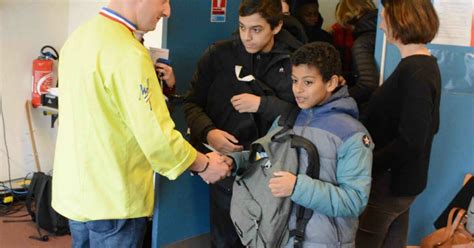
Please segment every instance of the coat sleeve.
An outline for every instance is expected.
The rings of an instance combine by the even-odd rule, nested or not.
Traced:
[[[210,130],[215,129],[215,125],[205,111],[205,107],[207,102],[209,88],[210,88],[213,82],[213,75],[215,75],[215,68],[213,68],[213,63],[211,51],[215,48],[213,44],[212,46],[208,48],[198,62],[197,68],[191,80],[191,87],[184,101],[184,110],[186,121],[191,132],[191,135],[201,142],[207,142],[207,134]]]
[[[376,66],[376,62],[374,57],[375,43],[375,34],[370,33],[366,33],[358,38],[354,43],[352,50],[352,54],[354,70],[357,72],[358,77],[355,83],[349,90],[350,95],[355,99],[358,104],[366,102],[369,100],[371,95],[378,85],[378,71]]]
[[[272,121],[279,116],[290,111],[293,108],[297,108],[297,106],[296,105],[279,98],[276,96],[261,96],[261,102],[259,107],[257,113],[261,114],[261,115],[264,119],[268,121]]]
[[[291,198],[294,202],[307,208],[310,208],[319,213],[332,217],[356,217],[360,215],[367,204],[370,192],[373,143],[371,141],[369,146],[364,145],[363,140],[366,134],[362,133],[357,133],[350,138],[338,148],[336,176],[337,184],[335,184],[317,179],[313,179],[306,175],[302,174],[298,175],[296,186]]]
[[[279,77],[285,77],[283,78],[279,78],[278,83],[283,85],[280,90],[273,92],[276,94],[272,95],[261,96],[261,101],[257,113],[261,116],[268,122],[272,122],[279,116],[287,113],[293,108],[297,108],[295,100],[292,89],[292,81],[290,73],[285,75],[280,75]],[[283,65],[287,72],[291,72],[291,65],[288,59]],[[269,86],[277,82],[262,82],[262,84]],[[275,78],[279,76],[275,75]]]
[[[112,100],[117,107],[117,111],[126,126],[130,129],[144,154],[156,172],[171,179],[175,179],[193,163],[196,158],[197,154],[196,150],[184,139],[180,132],[177,131],[166,106],[165,99],[160,88],[152,62],[147,53],[137,53],[131,55],[121,62],[115,70],[111,80],[107,80],[105,87]]]
[[[237,171],[238,172],[241,173],[247,169],[247,167],[250,155],[250,151],[249,150],[245,150],[240,152],[235,152],[227,155],[233,159],[233,161],[232,176],[236,176]]]

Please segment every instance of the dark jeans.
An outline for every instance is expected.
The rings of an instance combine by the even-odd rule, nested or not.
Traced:
[[[386,174],[374,176],[374,178],[368,204],[364,212],[360,217],[359,227],[356,238],[356,248],[377,248],[381,247],[388,248],[400,248],[406,246],[408,230],[409,209],[416,196],[399,197],[395,196],[391,196],[389,187],[390,183],[390,174],[387,172]]]
[[[72,239],[72,248],[107,248],[126,247],[141,248],[146,229],[147,217],[142,217],[144,218],[106,220],[101,220],[81,222],[70,220],[69,223]]]

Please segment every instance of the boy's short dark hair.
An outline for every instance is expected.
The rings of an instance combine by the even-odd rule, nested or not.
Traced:
[[[303,64],[315,67],[320,73],[322,77],[324,82],[329,81],[332,76],[335,75],[339,76],[342,72],[342,66],[339,53],[334,46],[328,43],[324,42],[313,42],[305,45],[296,50],[292,55],[290,59],[292,65],[297,66]]]
[[[385,12],[385,19],[389,28],[388,27],[388,32],[390,32],[395,39],[399,39],[402,44],[425,44],[430,42],[434,39],[439,27],[439,20],[436,12],[430,0],[411,0],[407,1],[393,0],[382,0]]]
[[[270,25],[273,30],[283,19],[283,15],[282,11],[281,0],[242,0],[239,9],[239,15],[244,17],[252,15],[257,13],[261,15]]]

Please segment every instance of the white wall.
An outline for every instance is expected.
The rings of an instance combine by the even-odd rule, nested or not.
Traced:
[[[9,160],[6,155],[5,145],[0,146],[1,159],[0,170],[0,180],[8,180],[8,161],[10,162],[12,178],[25,176],[30,171],[35,170],[34,158],[27,123],[25,101],[30,98],[31,86],[31,68],[32,62],[39,54],[40,47],[48,44],[60,49],[67,35],[67,27],[63,24],[67,22],[68,12],[68,2],[64,0],[35,0],[3,0],[0,4],[1,13],[0,20],[1,53],[0,68],[0,84],[6,133],[1,132],[3,142],[3,134],[6,138],[9,152]],[[41,111],[33,111],[33,117],[34,133],[37,139],[38,152],[42,169],[47,172],[52,166],[53,152],[56,135],[55,130],[50,128],[50,118],[43,117]]]
[[[68,27],[69,34],[73,31],[78,27],[85,21],[91,18],[96,15],[100,10],[100,8],[106,6],[109,0],[69,0],[69,8]]]
[[[0,118],[0,181],[8,180],[8,161],[10,162],[11,178],[23,177],[29,172],[36,170],[26,116],[25,101],[30,99],[31,89],[31,63],[39,54],[40,48],[46,44],[51,45],[59,51],[69,34],[86,20],[97,14],[100,8],[106,5],[107,0],[0,0],[0,91],[3,107],[3,116],[5,120],[5,135],[9,152],[9,161],[6,152],[6,148],[3,141],[4,135]],[[42,111],[34,109],[32,113],[33,130],[36,140],[41,167],[43,171],[47,172],[51,170],[53,165],[56,135],[57,129],[50,128],[50,116],[42,116]],[[148,46],[161,47],[161,28],[145,37]]]
[[[335,9],[338,2],[337,0],[319,0],[319,10],[324,19],[323,28],[323,29],[327,30],[331,30],[331,26],[336,22],[335,15]]]

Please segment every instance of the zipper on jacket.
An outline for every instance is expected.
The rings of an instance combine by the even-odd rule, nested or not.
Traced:
[[[252,113],[247,113],[249,114],[252,121],[254,125],[253,125],[256,131],[257,135],[257,137],[261,137],[259,129],[259,126],[255,119],[254,114]]]
[[[302,129],[300,134],[302,137],[305,130],[309,125],[312,119],[313,115],[313,109],[309,109],[308,112],[309,112],[308,117],[305,122],[303,126],[302,125]]]

